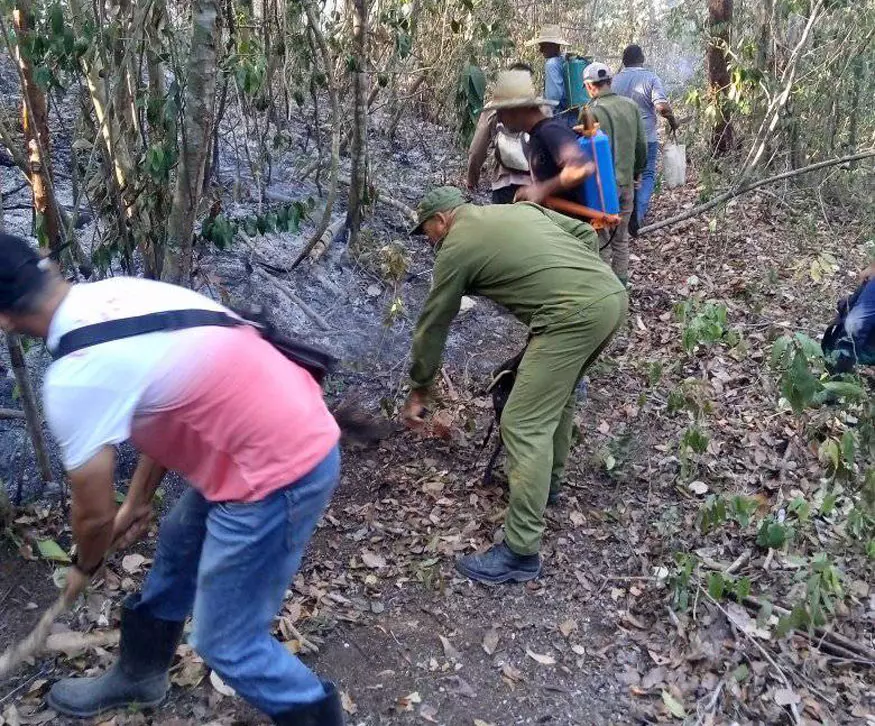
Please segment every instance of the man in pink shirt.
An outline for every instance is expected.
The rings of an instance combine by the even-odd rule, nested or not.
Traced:
[[[64,679],[53,686],[47,700],[56,711],[85,718],[116,707],[158,705],[169,690],[168,672],[187,617],[192,616],[191,644],[226,683],[279,724],[342,725],[342,711],[335,686],[319,678],[270,635],[270,627],[339,477],[338,427],[323,401],[321,389],[309,372],[286,358],[256,332],[213,301],[184,288],[133,278],[116,278],[71,287],[22,239],[0,234],[0,324],[5,330],[44,338],[55,359],[45,377],[43,395],[47,421],[60,446],[72,493],[71,525],[78,552],[67,583],[76,593],[102,564],[109,549],[130,546],[147,528],[152,510],[151,501],[168,468],[180,472],[191,484],[162,524],[154,562],[140,593],[128,597],[123,606],[119,660],[101,677]],[[116,507],[114,485],[117,444],[130,439],[142,454],[123,504]],[[157,322],[150,332],[132,332],[132,321]],[[190,327],[192,313],[210,321]],[[106,330],[127,331],[127,335],[107,339]]]

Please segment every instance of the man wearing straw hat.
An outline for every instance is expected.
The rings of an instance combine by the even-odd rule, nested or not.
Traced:
[[[545,98],[556,106],[556,114],[562,114],[569,106],[566,90],[565,79],[566,62],[562,55],[562,48],[569,45],[568,41],[563,37],[562,32],[558,25],[544,25],[538,35],[525,44],[529,47],[537,45],[539,50],[545,59]]]
[[[419,318],[412,345],[411,392],[401,415],[412,428],[421,425],[430,386],[439,370],[450,324],[459,311],[462,295],[482,295],[505,307],[529,329],[530,338],[499,425],[506,449],[510,495],[503,543],[457,560],[456,568],[472,580],[490,583],[532,580],[541,570],[539,551],[545,526],[544,513],[549,499],[558,493],[570,447],[577,384],[625,319],[628,299],[624,288],[596,252],[596,237],[591,226],[531,203],[479,207],[465,203],[458,189],[443,186],[426,194],[417,208],[418,223],[412,233],[424,233],[437,251],[431,290]]]
[[[500,73],[490,102],[484,107],[484,111],[495,110],[498,120],[511,133],[529,133],[528,157],[533,183],[518,190],[515,197],[516,201],[530,201],[540,205],[548,197],[557,196],[580,205],[584,204],[582,184],[585,178],[593,173],[595,168],[586,158],[579,145],[577,135],[562,121],[546,116],[542,110],[543,106],[556,105],[551,100],[537,96],[530,73],[512,70]]]

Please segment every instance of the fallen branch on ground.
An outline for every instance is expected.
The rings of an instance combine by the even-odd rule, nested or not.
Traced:
[[[777,663],[764,647],[749,633],[742,628],[736,627],[737,631],[741,633],[752,643],[775,670],[778,677],[785,687],[792,690],[792,684],[782,668]],[[729,623],[734,623],[726,609],[700,584],[699,588],[702,594],[714,605],[720,610]],[[797,704],[791,703],[789,706],[794,724],[803,724]]]
[[[4,679],[10,675],[26,661],[39,653],[43,648],[50,633],[54,621],[67,610],[84,590],[88,583],[84,583],[82,590],[73,592],[64,591],[57,599],[43,614],[35,627],[26,637],[6,650],[0,657],[0,680]]]
[[[868,158],[875,156],[875,148],[851,155],[832,159],[789,171],[731,189],[718,195],[710,201],[667,219],[642,227],[639,231],[639,237],[700,215],[716,207],[733,198],[754,190],[762,186],[810,172],[825,168]]]
[[[833,649],[838,657],[846,657],[850,654],[850,660],[857,656],[858,661],[871,665],[875,665],[875,651],[861,643],[853,641],[833,631],[818,627],[812,630],[814,638],[803,630],[795,630],[794,632],[822,647],[825,643]],[[743,599],[743,604],[753,610],[760,610],[764,605],[761,601],[751,595]],[[782,616],[789,616],[792,611],[781,605],[771,603],[772,610]]]
[[[10,409],[4,408],[0,408],[0,420],[25,420],[26,416],[24,412],[20,410]]]

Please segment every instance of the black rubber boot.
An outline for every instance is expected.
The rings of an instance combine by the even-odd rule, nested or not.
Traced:
[[[322,699],[313,703],[297,707],[275,717],[274,722],[279,726],[343,726],[344,720],[340,698],[334,684],[323,680],[326,696]]]
[[[511,550],[505,543],[494,545],[483,554],[474,554],[465,556],[456,560],[456,570],[472,580],[492,584],[510,582],[524,582],[537,578],[541,571],[541,562],[539,554],[527,555],[520,555]]]
[[[127,599],[122,611],[119,657],[109,670],[99,677],[81,678],[66,678],[54,684],[47,698],[48,705],[53,709],[67,715],[86,718],[114,708],[131,706],[148,707],[158,705],[164,698],[169,687],[168,671],[183,633],[184,622],[160,620],[131,609],[139,600],[139,594]]]

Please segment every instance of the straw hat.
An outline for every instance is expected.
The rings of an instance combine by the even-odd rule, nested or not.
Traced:
[[[496,110],[516,108],[537,107],[546,105],[553,106],[557,105],[558,101],[548,100],[537,95],[530,72],[519,70],[512,70],[499,73],[490,101],[484,106],[484,110]]]
[[[526,42],[525,45],[529,47],[546,43],[551,43],[562,46],[567,46],[571,44],[563,37],[561,28],[557,25],[544,25],[536,37]]]

